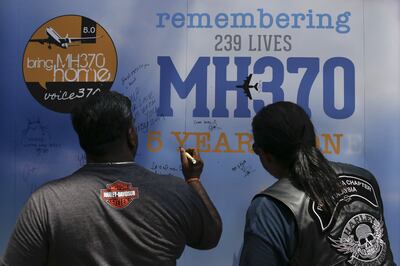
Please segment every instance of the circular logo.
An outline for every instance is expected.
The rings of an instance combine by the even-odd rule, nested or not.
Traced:
[[[26,46],[23,58],[23,74],[25,82],[30,92],[35,99],[44,106],[56,112],[68,113],[78,104],[90,96],[110,89],[115,78],[117,67],[117,57],[115,47],[112,40],[104,28],[94,21],[86,17],[75,15],[67,15],[54,18],[40,26],[31,37]]]

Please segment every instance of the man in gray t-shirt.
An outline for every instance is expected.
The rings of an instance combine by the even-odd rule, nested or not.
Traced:
[[[191,152],[197,161],[194,165],[188,160],[182,147],[180,151],[183,171],[186,182],[180,178],[155,174],[132,162],[138,144],[136,134],[132,127],[131,105],[129,99],[115,92],[108,92],[93,97],[72,114],[73,125],[79,136],[81,146],[85,150],[88,163],[70,176],[50,182],[33,193],[21,213],[5,253],[2,264],[7,266],[42,265],[66,266],[77,265],[135,265],[139,266],[152,265],[176,265],[176,259],[180,257],[186,245],[199,249],[209,249],[216,246],[220,238],[222,225],[219,215],[200,182],[200,176],[203,164],[197,153]]]

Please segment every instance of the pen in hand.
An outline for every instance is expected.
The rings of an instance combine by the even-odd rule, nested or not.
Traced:
[[[196,158],[195,160],[188,152],[185,152],[185,156],[189,159],[190,159],[193,164],[196,164],[197,160],[196,162]]]

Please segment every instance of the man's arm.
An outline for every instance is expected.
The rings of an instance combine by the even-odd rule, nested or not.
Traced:
[[[181,161],[182,165],[182,170],[186,181],[193,189],[205,206],[213,220],[214,226],[210,227],[206,227],[203,236],[201,244],[196,246],[196,248],[203,249],[209,249],[214,247],[218,244],[222,231],[222,224],[221,219],[219,214],[200,181],[200,177],[204,165],[197,151],[192,149],[187,151],[195,158],[196,162],[195,164],[188,160],[185,154],[186,150],[184,148],[180,148]]]
[[[35,201],[35,199],[32,195],[21,212],[17,222],[16,226],[10,239],[3,258],[2,265],[13,266],[39,266],[46,265],[48,248],[46,233],[46,227],[43,222],[46,218],[46,214],[40,211],[39,202]]]

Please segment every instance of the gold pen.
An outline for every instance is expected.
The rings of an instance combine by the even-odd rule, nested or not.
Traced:
[[[197,160],[196,162],[196,158],[195,160],[188,152],[185,152],[186,157],[191,160],[192,163],[195,164],[196,164]]]

